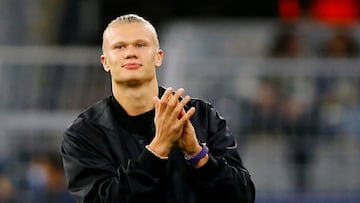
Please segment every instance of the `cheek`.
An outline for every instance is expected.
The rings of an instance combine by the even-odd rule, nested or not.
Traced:
[[[112,68],[110,69],[114,69],[118,68],[118,65],[119,67],[121,63],[120,58],[119,56],[112,56],[108,58],[108,66]]]

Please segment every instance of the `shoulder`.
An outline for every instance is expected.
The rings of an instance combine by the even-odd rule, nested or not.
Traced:
[[[202,122],[207,122],[205,121],[212,122],[217,121],[224,120],[222,116],[218,113],[217,109],[213,106],[213,104],[206,100],[198,98],[194,98],[194,96],[187,104],[185,107],[187,110],[194,106],[195,110],[195,115],[193,116],[193,120],[198,120]]]
[[[72,128],[73,129],[80,128],[80,127],[89,123],[98,123],[98,122],[102,116],[103,117],[109,110],[110,102],[112,95],[101,100],[100,100],[93,104],[89,106],[84,110],[69,124],[68,129]]]
[[[186,111],[192,107],[193,107],[196,109],[195,118],[196,116],[205,117],[203,116],[210,117],[217,117],[221,119],[222,119],[217,112],[212,103],[204,99],[197,97],[191,97],[190,101],[185,106]],[[161,97],[164,92],[165,92],[166,88],[161,86],[159,86],[159,96]]]
[[[77,153],[82,153],[89,150],[95,150],[99,147],[103,147],[106,140],[104,136],[108,136],[111,131],[108,126],[111,126],[110,113],[110,97],[104,99],[99,101],[88,107],[76,117],[64,131],[61,144],[61,148],[63,153],[68,153],[72,154]]]
[[[110,96],[98,101],[85,109],[84,111],[79,114],[79,117],[84,117],[84,118],[92,120],[97,119],[103,114],[110,105],[111,97],[113,96]]]
[[[187,108],[195,107],[197,111],[200,111],[204,113],[207,112],[211,111],[215,111],[215,109],[213,105],[209,101],[195,97],[192,97],[190,101],[188,103],[186,107]]]

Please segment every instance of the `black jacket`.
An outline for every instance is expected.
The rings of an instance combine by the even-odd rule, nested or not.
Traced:
[[[90,107],[78,116],[65,132],[61,146],[61,150],[68,189],[78,202],[135,203],[145,202],[168,203],[209,203],[214,202],[235,203],[253,203],[255,196],[255,188],[248,172],[245,168],[239,155],[236,142],[229,130],[224,119],[217,113],[211,104],[194,98],[187,104],[186,108],[195,107],[197,112],[191,119],[199,141],[206,143],[209,149],[209,162],[199,169],[196,169],[187,163],[181,150],[173,147],[168,160],[160,159],[145,149],[145,145],[150,143],[154,135],[155,130],[154,123],[154,110],[150,111],[138,116],[129,116],[116,101],[112,95]],[[159,97],[164,93],[164,88],[159,87]]]

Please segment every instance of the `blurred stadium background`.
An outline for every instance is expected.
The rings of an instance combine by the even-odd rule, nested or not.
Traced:
[[[74,202],[66,191],[59,155],[59,148],[63,131],[76,115],[89,105],[110,93],[110,78],[102,69],[99,59],[102,30],[110,20],[121,14],[134,12],[145,16],[157,26],[162,47],[165,52],[165,64],[158,70],[161,85],[186,88],[188,94],[200,97],[212,103],[227,120],[238,141],[245,166],[251,171],[257,190],[257,203],[321,203],[354,203],[360,202],[360,83],[360,47],[359,0],[276,0],[235,2],[227,0],[219,1],[153,1],[47,0],[0,0],[0,203],[69,203]]]

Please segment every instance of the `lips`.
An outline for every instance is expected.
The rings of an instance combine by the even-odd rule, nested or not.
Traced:
[[[130,69],[136,69],[141,67],[142,65],[139,63],[126,63],[122,65],[123,68]]]

